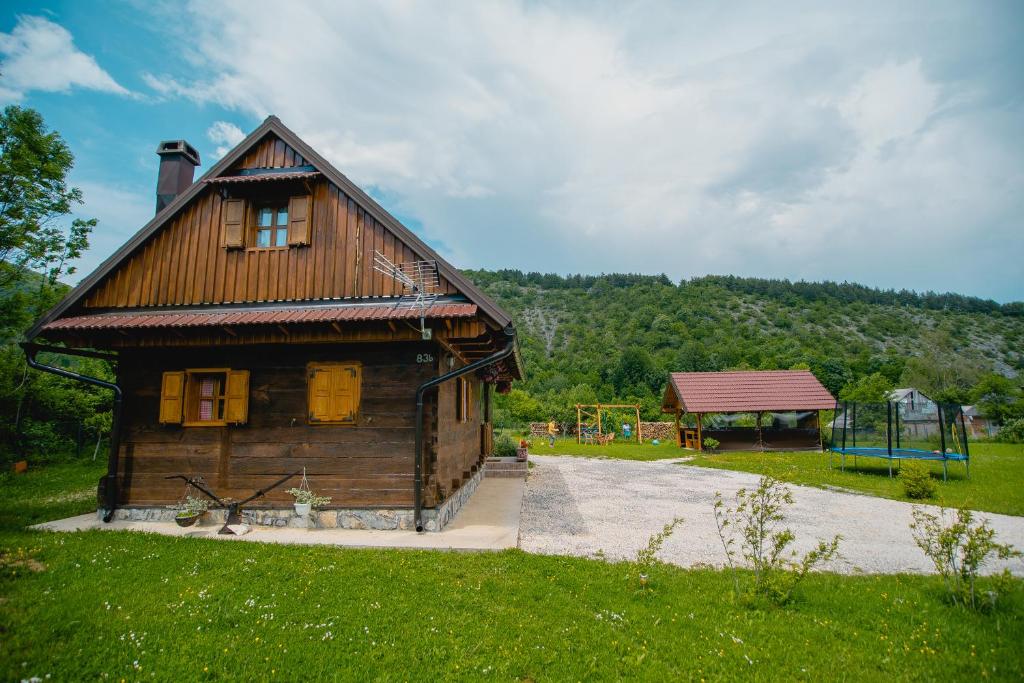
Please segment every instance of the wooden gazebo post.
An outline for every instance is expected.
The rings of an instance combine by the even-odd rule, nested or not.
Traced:
[[[601,412],[601,404],[596,404],[597,419],[598,437],[603,435],[602,429]]]
[[[699,451],[703,451],[702,423],[702,413],[697,413],[696,416],[698,448],[696,449]]]
[[[637,442],[642,444],[641,426],[640,417],[640,406],[638,403],[635,407],[636,407],[637,436]]]
[[[676,435],[677,447],[681,448],[683,444],[682,440],[681,427],[681,408],[677,405],[675,412],[675,421]]]

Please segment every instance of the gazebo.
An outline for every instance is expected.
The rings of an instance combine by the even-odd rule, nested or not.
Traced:
[[[672,372],[663,399],[662,412],[675,415],[677,446],[702,450],[705,438],[713,438],[718,441],[720,450],[823,450],[820,411],[834,409],[837,401],[809,370],[782,370],[778,371]],[[684,425],[684,415],[694,417],[692,427]],[[742,414],[749,416],[743,425]]]

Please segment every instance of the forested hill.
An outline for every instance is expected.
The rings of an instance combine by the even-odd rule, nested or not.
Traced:
[[[834,394],[861,377],[878,372],[894,384],[909,383],[969,399],[971,386],[990,371],[1015,378],[1024,365],[1024,304],[1007,304],[959,295],[880,290],[854,284],[795,282],[711,275],[675,284],[665,276],[630,275],[570,276],[506,271],[465,271],[468,276],[515,317],[529,378],[519,386],[541,404],[533,409],[546,413],[566,401],[639,398],[652,408],[658,402],[668,371],[810,368]]]

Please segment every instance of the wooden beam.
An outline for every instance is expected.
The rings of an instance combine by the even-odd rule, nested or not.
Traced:
[[[237,333],[231,328],[227,326],[223,326],[222,328],[224,332],[232,336],[232,337],[236,337]]]
[[[340,325],[336,321],[332,321],[331,325],[334,330],[340,334],[343,334],[343,331]],[[393,323],[389,322],[389,326],[390,325],[393,333],[395,330]]]

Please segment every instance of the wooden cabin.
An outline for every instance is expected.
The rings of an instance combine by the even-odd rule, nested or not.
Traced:
[[[162,143],[156,216],[34,326],[28,339],[115,353],[117,382],[124,396],[117,449],[111,455],[118,516],[162,508],[181,499],[184,483],[167,475],[199,475],[219,495],[241,499],[291,473],[305,471],[312,490],[333,500],[320,521],[329,526],[411,527],[420,506],[426,529],[439,529],[476,483],[491,445],[491,390],[504,391],[523,374],[511,317],[428,246],[272,115],[197,181],[191,182],[199,153],[182,141]],[[417,301],[399,279],[374,267],[382,261],[437,265],[432,295]],[[299,483],[300,476],[246,507],[282,511],[276,518],[286,519],[293,500],[284,490]],[[431,380],[499,355],[497,360],[425,391],[417,454],[417,389]],[[421,486],[415,486],[416,458],[421,466]]]

